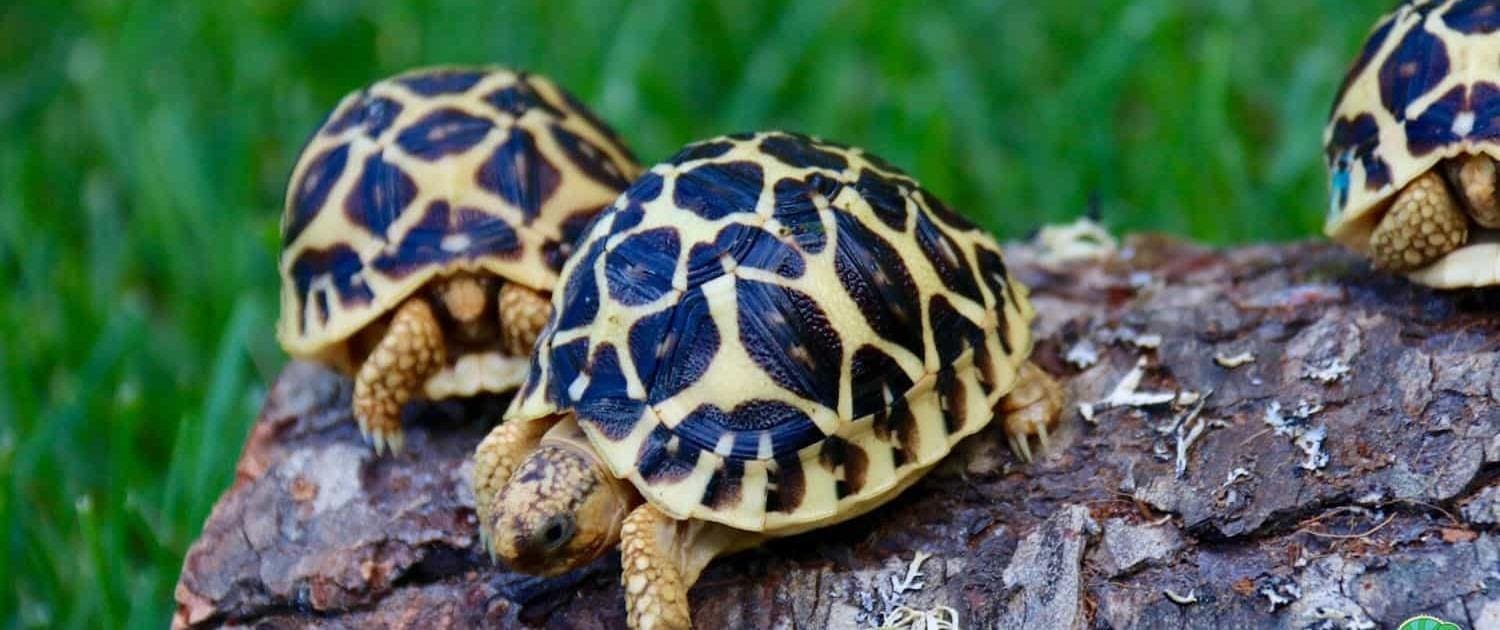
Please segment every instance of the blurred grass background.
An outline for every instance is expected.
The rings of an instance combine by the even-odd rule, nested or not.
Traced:
[[[1368,26],[1389,2],[1223,0],[863,2],[773,0],[525,2],[282,0],[21,2],[0,7],[0,417],[0,618],[3,626],[161,626],[168,618],[182,556],[223,487],[267,384],[283,360],[273,339],[278,217],[283,187],[301,141],[343,93],[402,69],[434,63],[505,63],[551,75],[598,109],[650,164],[688,140],[728,131],[782,126],[865,146],[910,170],[956,207],[1011,239],[1047,221],[1075,218],[1094,200],[1116,230],[1166,229],[1219,244],[1312,236],[1320,224],[1325,189],[1318,151],[1329,98]]]

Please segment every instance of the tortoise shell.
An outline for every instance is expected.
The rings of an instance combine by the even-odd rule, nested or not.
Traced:
[[[459,271],[486,271],[534,289],[550,290],[576,239],[596,214],[620,194],[641,169],[616,135],[570,95],[543,77],[499,68],[431,68],[398,75],[346,96],[307,142],[290,178],[282,222],[280,342],[291,355],[325,360],[349,369],[344,341],[438,276]]]
[[[570,409],[615,475],[631,480],[647,499],[672,517],[710,520],[746,530],[785,534],[852,517],[891,497],[988,421],[1031,351],[1031,310],[1024,287],[1012,281],[994,238],[948,209],[913,179],[870,153],[793,134],[774,132],[723,137],[691,145],[646,173],[597,220],[566,267],[525,384],[507,416],[511,420],[535,418]]]
[[[1330,200],[1324,233],[1354,250],[1367,253],[1370,234],[1397,192],[1445,159],[1462,154],[1487,154],[1500,160],[1500,3],[1495,0],[1414,0],[1402,4],[1378,21],[1340,87],[1324,135],[1325,158],[1330,177]]]

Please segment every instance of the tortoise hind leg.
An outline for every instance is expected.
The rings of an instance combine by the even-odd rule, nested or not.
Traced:
[[[1013,452],[1024,461],[1032,461],[1032,453],[1029,443],[1030,435],[1036,435],[1044,452],[1049,447],[1049,430],[1057,425],[1063,403],[1063,394],[1060,387],[1052,377],[1028,360],[1020,368],[1014,389],[1000,402],[998,410],[1002,417],[1002,424]]]
[[[513,282],[507,282],[501,287],[498,300],[499,306],[498,310],[501,327],[502,350],[509,356],[525,357],[530,355],[534,345],[550,314],[550,302],[547,297],[535,290]]]
[[[353,399],[354,414],[364,435],[373,442],[377,453],[388,447],[392,453],[400,452],[405,444],[400,424],[400,413],[403,406],[444,363],[445,351],[443,332],[430,305],[424,299],[414,298],[404,303],[395,314],[387,331],[360,367],[356,375]]]
[[[1394,200],[1389,209],[1371,234],[1369,241],[1371,256],[1377,267],[1398,272],[1408,272],[1428,265],[1460,247],[1467,239],[1467,217],[1436,170],[1431,170],[1407,185]]]
[[[621,530],[622,582],[625,592],[628,625],[637,630],[679,630],[692,628],[688,603],[688,591],[711,560],[717,556],[751,547],[763,540],[764,536],[701,520],[675,520],[646,502],[627,515]]]

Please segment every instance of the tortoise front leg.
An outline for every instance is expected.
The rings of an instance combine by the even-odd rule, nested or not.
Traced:
[[[629,626],[637,630],[678,630],[692,628],[688,603],[688,592],[703,570],[715,557],[755,546],[764,540],[764,536],[697,519],[677,521],[646,502],[627,515],[621,530],[622,575]]]
[[[1000,403],[997,410],[1002,417],[1002,424],[1013,452],[1024,461],[1032,461],[1032,456],[1029,440],[1031,435],[1036,435],[1044,452],[1048,447],[1048,430],[1057,425],[1063,405],[1063,393],[1056,380],[1028,360],[1021,367],[1018,373],[1015,387]]]
[[[498,311],[501,327],[501,337],[502,349],[507,355],[522,357],[529,356],[541,331],[544,327],[550,314],[550,302],[547,297],[535,290],[513,282],[507,282],[501,287],[498,300],[499,306]]]
[[[400,424],[400,413],[403,406],[444,363],[445,349],[442,330],[429,304],[421,298],[413,298],[404,303],[395,314],[387,331],[361,366],[356,376],[353,398],[354,412],[362,433],[374,444],[377,454],[388,447],[392,453],[400,452],[405,444]]]
[[[621,529],[622,581],[625,591],[628,625],[636,630],[684,630],[692,628],[687,596],[691,583],[686,580],[682,569],[674,558],[676,521],[647,503],[637,507],[626,519]]]
[[[1370,248],[1372,259],[1377,267],[1398,272],[1408,272],[1428,265],[1460,247],[1467,239],[1467,218],[1436,170],[1431,170],[1407,185],[1394,200],[1389,209],[1370,236]]]

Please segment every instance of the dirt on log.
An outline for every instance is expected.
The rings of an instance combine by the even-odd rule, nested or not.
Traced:
[[[893,502],[859,519],[715,562],[691,592],[694,619],[706,628],[838,628],[879,625],[900,606],[928,611],[951,606],[966,627],[1389,627],[1423,613],[1475,628],[1500,627],[1500,291],[1434,292],[1371,271],[1365,263],[1325,243],[1213,250],[1159,237],[1134,237],[1104,260],[1063,266],[1044,264],[1030,247],[1010,246],[1007,258],[1038,306],[1036,361],[1066,385],[1071,404],[1046,456],[1028,465],[1014,459],[995,430],[968,439],[944,464]],[[476,626],[621,627],[624,613],[617,554],[559,579],[528,578],[494,565],[480,548],[468,479],[471,449],[501,413],[502,399],[409,408],[406,453],[379,458],[363,443],[349,414],[349,383],[313,365],[294,363],[278,378],[244,450],[235,483],[224,494],[186,558],[176,593],[176,625]]]

